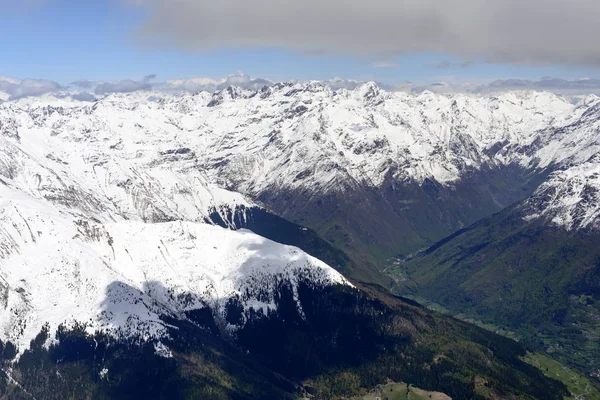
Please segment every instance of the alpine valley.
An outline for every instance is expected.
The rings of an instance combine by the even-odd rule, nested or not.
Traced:
[[[403,382],[455,398],[563,399],[571,389],[525,361],[528,350],[543,352],[589,376],[594,394],[600,381],[600,98],[592,95],[575,100],[545,92],[511,92],[495,94],[449,94],[388,92],[369,82],[352,89],[334,89],[324,82],[282,82],[251,90],[230,86],[215,92],[169,94],[143,91],[107,95],[86,103],[70,93],[0,102],[0,395],[9,399],[202,398],[346,398],[366,395],[380,385]],[[459,319],[476,320],[509,332],[518,342]],[[428,309],[409,298],[442,306],[460,319]]]

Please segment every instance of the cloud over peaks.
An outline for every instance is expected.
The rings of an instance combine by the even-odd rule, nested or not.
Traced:
[[[76,93],[71,95],[72,99],[75,100],[85,102],[92,102],[97,100],[95,96],[93,94],[86,92],[82,92],[80,93]]]
[[[88,89],[92,88],[94,85],[94,83],[86,79],[81,79],[71,83],[73,85],[81,88]]]
[[[190,92],[205,91],[212,92],[224,89],[230,86],[237,86],[249,90],[258,90],[266,85],[269,85],[273,82],[260,78],[255,78],[245,74],[243,72],[239,72],[222,78],[207,78],[203,77],[195,78],[169,80],[165,82],[157,83],[153,86],[157,90],[167,92],[174,92],[185,91]]]
[[[95,95],[102,95],[112,93],[129,93],[142,90],[152,90],[152,86],[146,78],[141,82],[127,79],[115,82],[109,82],[99,83],[95,88]]]
[[[396,86],[396,90],[409,90],[413,92],[419,93],[426,90],[439,93],[490,93],[512,91],[547,91],[562,95],[571,96],[593,94],[600,94],[600,79],[593,79],[585,78],[572,80],[550,77],[545,77],[538,80],[514,79],[500,79],[484,84],[477,85],[470,83],[455,84],[440,82],[424,85],[406,85]]]

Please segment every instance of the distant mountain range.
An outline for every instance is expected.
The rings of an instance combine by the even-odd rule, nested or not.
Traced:
[[[530,195],[551,172],[585,162],[598,151],[593,123],[600,101],[592,95],[574,105],[567,99],[548,93],[529,92],[492,95],[437,95],[430,92],[415,94],[386,92],[372,83],[363,84],[351,91],[343,89],[335,90],[325,83],[312,82],[301,84],[286,83],[267,85],[256,91],[230,87],[214,93],[202,92],[192,95],[169,95],[141,92],[111,95],[93,104],[58,100],[46,107],[26,99],[4,105],[2,131],[7,135],[16,135],[19,118],[26,118],[41,129],[50,129],[59,137],[69,142],[80,140],[102,159],[116,156],[134,160],[141,164],[171,161],[202,172],[210,182],[244,194],[282,216],[315,229],[318,233],[371,268],[391,257],[410,253],[429,245],[449,234]],[[383,282],[384,278],[365,273],[361,278]],[[61,143],[56,153],[65,152]],[[571,131],[578,132],[576,136],[564,134]]]

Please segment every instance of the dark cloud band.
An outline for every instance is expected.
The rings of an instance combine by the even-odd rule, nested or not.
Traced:
[[[345,53],[358,55],[391,56],[412,52],[437,52],[457,55],[464,59],[520,64],[580,64],[600,66],[600,48],[595,41],[600,35],[600,8],[597,0],[373,0],[313,0],[293,1],[271,0],[123,0],[146,8],[150,16],[140,29],[140,38],[148,46],[159,44],[189,49],[204,50],[223,46],[238,47],[280,47],[318,53]]]

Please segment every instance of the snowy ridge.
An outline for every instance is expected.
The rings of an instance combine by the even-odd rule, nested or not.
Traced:
[[[529,214],[526,219],[544,218],[553,224],[572,230],[585,228],[600,229],[600,157],[596,156],[588,162],[552,174],[547,181],[543,183],[527,201],[524,208]]]
[[[525,165],[535,165],[541,168],[555,165],[561,168],[568,168],[573,165],[587,162],[600,151],[600,98],[594,95],[590,95],[577,104],[569,115],[563,115],[560,121],[556,121],[546,128],[537,132],[525,142],[505,147],[500,153],[507,157],[516,160]]]
[[[599,151],[600,98],[591,95],[574,104],[568,99],[546,92],[514,92],[484,95],[387,92],[373,83],[360,84],[354,90],[334,89],[322,82],[293,83],[282,82],[251,90],[231,86],[213,93],[180,94],[170,95],[158,92],[142,92],[109,95],[94,103],[85,103],[51,96],[31,98],[0,104],[0,137],[9,139],[34,160],[42,178],[53,179],[53,172],[59,174],[60,184],[81,192],[68,194],[85,199],[98,212],[110,220],[116,213],[123,217],[154,221],[182,220],[203,221],[208,203],[220,203],[211,197],[224,187],[254,198],[267,191],[307,191],[318,195],[360,186],[379,187],[390,181],[421,183],[428,179],[450,186],[472,171],[515,164],[527,169],[564,169],[586,161]],[[211,194],[201,193],[200,187],[208,187]],[[240,195],[233,203],[246,204]]]
[[[420,94],[384,91],[372,83],[363,84],[351,91],[344,89],[334,90],[319,81],[301,84],[281,83],[253,91],[232,87],[213,93],[202,92],[194,95],[171,95],[143,92],[110,95],[91,106],[65,100],[49,101],[51,108],[29,103],[24,99],[18,102],[3,104],[0,110],[1,119],[18,120],[19,130],[34,125],[53,131],[63,139],[101,146],[103,156],[116,154],[128,159],[144,160],[159,151],[187,148],[197,157],[198,165],[208,172],[210,180],[252,195],[270,188],[287,187],[291,188],[306,187],[326,191],[357,183],[378,186],[391,174],[396,179],[422,181],[428,178],[445,184],[457,180],[466,170],[516,161],[508,155],[495,156],[488,151],[499,143],[522,146],[532,143],[538,130],[565,125],[576,116],[575,106],[567,100],[548,93],[533,92],[500,94],[492,96],[455,94],[440,95],[425,91]]]
[[[66,139],[59,137],[56,130],[48,129],[36,119],[56,116],[52,107],[39,110],[32,121],[30,115],[18,115],[14,118],[5,118],[0,128],[0,176],[9,181],[8,185],[40,199],[45,199],[71,207],[76,207],[88,215],[102,220],[111,221],[118,217],[126,219],[139,219],[149,222],[174,220],[205,221],[212,211],[219,211],[224,208],[250,207],[254,204],[240,194],[222,189],[208,182],[204,174],[196,167],[194,154],[188,149],[180,148],[153,151],[150,159],[138,158],[140,154],[117,154],[121,141],[113,143],[97,137],[71,136]],[[83,135],[91,134],[91,128],[81,127]],[[104,142],[100,147],[93,144],[98,141]],[[52,126],[56,127],[56,122],[51,122]]]
[[[322,82],[293,83],[284,81],[253,90],[230,86],[213,93],[180,94],[170,95],[158,92],[142,92],[109,95],[94,103],[84,103],[50,96],[36,99],[27,98],[0,105],[0,135],[20,144],[24,152],[35,159],[43,179],[40,189],[58,173],[61,181],[53,186],[74,188],[76,194],[62,187],[63,195],[85,199],[89,208],[110,220],[114,215],[151,221],[187,220],[203,221],[207,208],[221,209],[214,193],[228,197],[227,201],[243,205],[247,200],[216,188],[225,187],[253,198],[260,197],[261,193],[299,190],[317,195],[359,187],[379,187],[388,182],[423,182],[428,179],[451,187],[465,175],[477,170],[517,165],[525,169],[564,169],[583,163],[599,151],[600,98],[590,94],[575,105],[568,99],[546,92],[514,92],[484,95],[387,92],[373,83],[360,84],[354,90],[336,89]],[[25,187],[38,187],[27,181]]]
[[[80,322],[88,324],[89,331],[99,329],[131,335],[159,337],[166,333],[160,314],[184,318],[183,312],[210,306],[217,315],[229,298],[239,297],[244,308],[262,312],[274,309],[275,282],[288,282],[295,291],[298,277],[310,278],[315,285],[348,284],[341,275],[322,262],[296,248],[275,243],[245,230],[234,231],[207,224],[183,221],[147,223],[119,218],[112,222],[101,223],[93,217],[86,217],[82,209],[73,208],[31,196],[2,184],[0,192],[0,284],[2,295],[0,302],[4,312],[0,313],[0,337],[16,342],[23,350],[46,322],[53,331],[62,323]]]
[[[538,137],[526,148],[515,149],[517,156],[529,162],[535,162],[541,167],[556,165],[556,170],[536,191],[525,203],[523,210],[527,214],[526,219],[543,218],[553,224],[570,230],[585,229],[600,229],[600,98],[592,94],[580,102],[575,109],[576,117],[572,118],[569,124],[559,127],[553,127],[539,133]]]
[[[273,298],[276,289],[273,282],[282,281],[289,282],[295,291],[298,276],[310,277],[317,286],[346,282],[344,278],[325,264],[295,248],[274,243],[248,231],[232,231],[210,225],[187,222],[149,223],[125,221],[102,224],[68,215],[50,206],[17,198],[3,203],[0,260],[3,311],[0,315],[2,340],[11,339],[23,350],[46,322],[53,331],[59,324],[77,321],[88,324],[89,331],[99,329],[126,334],[159,337],[166,333],[160,314],[184,318],[183,312],[210,306],[217,314],[231,297],[242,296],[242,306],[264,312],[276,308]],[[254,295],[251,291],[260,291],[262,296]]]

